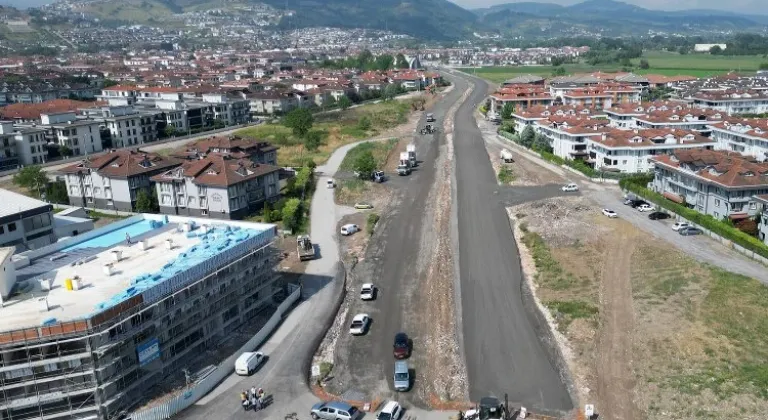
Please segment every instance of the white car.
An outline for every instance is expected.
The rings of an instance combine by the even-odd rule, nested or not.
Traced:
[[[618,214],[614,211],[609,209],[602,209],[602,214],[610,218],[618,218]]]
[[[681,229],[691,227],[691,225],[690,224],[686,222],[682,222],[678,221],[673,224],[672,228],[674,231],[678,231]]]
[[[332,189],[335,187],[335,183],[334,180],[330,179],[326,181],[327,188]]]
[[[388,401],[384,406],[378,415],[377,414],[376,420],[399,420],[402,415],[403,411],[402,407],[395,401]]]
[[[562,191],[565,192],[575,192],[579,190],[578,186],[577,185],[573,183],[570,183],[562,187]]]
[[[366,333],[370,323],[370,317],[366,314],[359,314],[354,317],[352,322],[350,326],[350,334],[355,335],[362,335]]]
[[[360,296],[362,300],[373,300],[375,296],[375,286],[370,283],[366,283],[362,285],[360,292]]]
[[[340,231],[341,235],[346,236],[351,235],[359,231],[360,229],[358,225],[354,224],[347,224],[342,226]]]
[[[654,209],[654,207],[646,203],[647,204],[643,204],[637,207],[637,210],[641,212],[653,211]]]

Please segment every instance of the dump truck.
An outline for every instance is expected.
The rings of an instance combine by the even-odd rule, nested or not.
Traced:
[[[315,250],[309,236],[304,235],[304,236],[301,235],[297,237],[297,250],[300,261],[310,260],[315,257]]]
[[[412,143],[407,145],[406,150],[407,155],[408,153],[408,160],[412,168],[417,166],[416,153],[416,145]]]
[[[513,156],[511,152],[507,149],[503,149],[500,153],[500,159],[505,163],[510,163],[514,162]]]
[[[409,175],[411,172],[411,166],[408,152],[401,152],[400,155],[399,166],[398,164],[397,171],[398,175]]]

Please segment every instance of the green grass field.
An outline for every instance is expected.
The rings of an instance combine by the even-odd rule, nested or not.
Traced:
[[[646,51],[642,57],[649,61],[650,69],[640,69],[635,67],[632,71],[637,74],[659,74],[669,76],[684,75],[698,77],[708,77],[733,71],[742,72],[753,72],[757,70],[761,63],[768,63],[768,59],[760,56],[714,56],[707,54],[695,54],[681,55],[676,53],[657,51]],[[480,77],[496,83],[524,74],[532,74],[547,77],[552,76],[553,66],[521,66],[519,67],[485,67],[477,69],[463,69],[468,73],[473,73]],[[599,71],[608,72],[618,72],[622,67],[618,65],[604,65],[592,66],[581,63],[564,65],[567,74],[586,73]],[[632,61],[635,66],[639,64],[640,59],[636,59]]]

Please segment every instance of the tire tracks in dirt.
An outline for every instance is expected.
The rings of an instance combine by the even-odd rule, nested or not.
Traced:
[[[600,318],[601,326],[598,341],[597,379],[598,383],[598,404],[597,409],[603,418],[614,420],[632,420],[642,418],[637,416],[639,412],[634,403],[634,389],[635,381],[632,366],[634,323],[634,317],[631,278],[631,262],[635,244],[631,234],[619,231],[610,240],[605,252],[611,254],[605,258],[608,263],[603,266],[600,290]]]

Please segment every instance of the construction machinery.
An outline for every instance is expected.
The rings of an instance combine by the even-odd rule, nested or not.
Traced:
[[[432,124],[426,124],[426,126],[420,130],[420,134],[424,135],[427,134],[432,134],[436,132],[436,130],[433,126]]]
[[[508,417],[508,413],[506,407],[498,398],[491,396],[481,398],[477,407],[466,412],[464,416],[465,420],[506,420]]]
[[[416,152],[416,145],[412,143],[407,145],[406,150],[408,154],[408,159],[411,166],[412,167],[416,167],[417,165]]]
[[[297,237],[297,250],[300,261],[310,260],[315,257],[315,250],[309,236],[305,235],[301,235]]]
[[[514,159],[512,154],[509,150],[505,149],[503,149],[500,153],[500,159],[505,163],[513,163]]]
[[[398,175],[404,176],[405,175],[409,175],[411,172],[411,165],[409,157],[408,152],[401,152],[400,155],[399,166],[398,164],[397,171]]]

